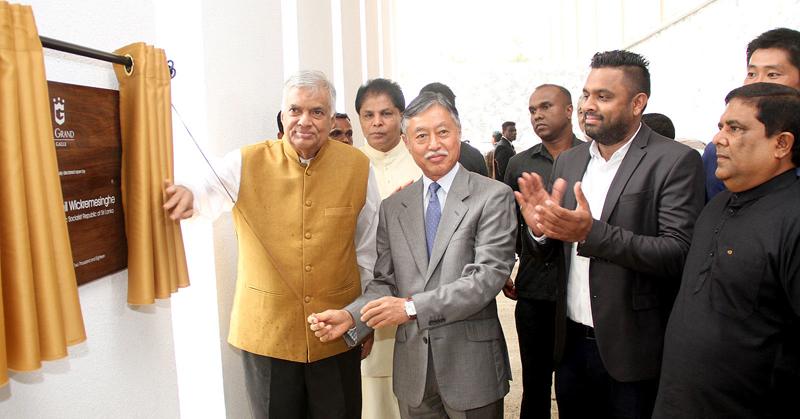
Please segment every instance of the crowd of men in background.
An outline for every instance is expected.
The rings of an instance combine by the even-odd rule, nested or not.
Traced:
[[[244,351],[246,384],[255,417],[376,418],[502,418],[511,372],[495,298],[501,291],[516,302],[515,317],[522,364],[522,418],[550,418],[553,383],[560,418],[607,418],[780,417],[793,410],[793,396],[800,394],[800,186],[797,170],[800,160],[800,32],[780,27],[763,33],[747,45],[744,85],[728,92],[718,131],[703,154],[675,140],[675,127],[666,115],[645,112],[650,95],[649,62],[639,54],[619,50],[596,53],[577,104],[565,87],[548,83],[537,86],[528,99],[531,127],[542,142],[515,154],[516,123],[508,120],[493,137],[494,149],[485,157],[461,138],[461,120],[453,91],[442,83],[430,83],[407,105],[399,84],[387,79],[372,79],[358,89],[354,106],[367,143],[355,150],[350,117],[334,112],[335,90],[323,73],[303,70],[287,80],[279,119],[279,138],[231,152],[219,170],[223,189],[211,178],[194,185],[168,187],[166,208],[174,219],[232,208],[239,242],[240,265],[229,342]],[[585,141],[578,140],[571,121],[574,110]],[[235,203],[223,203],[231,190]],[[518,274],[511,276],[517,255]]]

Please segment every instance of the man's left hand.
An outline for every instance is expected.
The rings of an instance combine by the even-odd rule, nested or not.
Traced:
[[[365,322],[370,327],[374,329],[384,327],[401,325],[410,319],[405,310],[405,305],[406,299],[386,296],[369,302],[361,310],[361,321]]]
[[[583,193],[581,187],[581,182],[576,182],[574,186],[574,191],[577,203],[576,210],[568,210],[562,207],[559,203],[552,200],[548,200],[543,204],[535,206],[536,214],[537,227],[549,238],[560,240],[566,242],[580,242],[585,240],[591,230],[593,220],[588,202]]]

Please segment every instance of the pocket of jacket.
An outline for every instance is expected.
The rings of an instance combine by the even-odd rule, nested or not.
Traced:
[[[765,263],[763,259],[759,260],[734,258],[726,259],[729,255],[723,254],[716,257],[724,260],[718,260],[708,279],[710,288],[710,300],[712,308],[719,313],[735,319],[743,319],[749,317],[755,310],[763,276]],[[753,251],[744,253],[755,254]]]
[[[467,339],[471,341],[488,341],[500,339],[502,338],[502,330],[498,320],[493,318],[491,319],[485,319],[468,321],[466,324],[466,331]]]
[[[353,207],[348,206],[346,207],[335,207],[325,208],[324,213],[325,216],[346,216],[353,215],[354,211]]]

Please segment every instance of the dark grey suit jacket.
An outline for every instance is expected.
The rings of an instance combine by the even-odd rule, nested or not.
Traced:
[[[507,350],[495,300],[514,264],[514,248],[516,223],[512,192],[508,186],[460,167],[448,193],[429,263],[426,247],[423,210],[422,179],[382,201],[376,241],[378,256],[374,271],[374,279],[367,284],[363,295],[346,307],[356,321],[357,334],[360,339],[371,331],[360,319],[359,311],[367,302],[383,296],[413,297],[419,318],[401,325],[397,329],[394,355],[393,388],[399,400],[415,407],[422,402],[427,373],[435,374],[441,397],[451,407],[458,410],[474,409],[501,399],[508,392],[511,375]],[[429,353],[433,356],[434,371],[427,372]]]
[[[484,157],[479,150],[473,147],[466,142],[461,141],[459,162],[463,167],[472,172],[480,174],[484,176],[488,176],[488,173]]]
[[[692,149],[656,133],[643,124],[631,145],[608,191],[602,214],[592,214],[594,222],[587,238],[577,249],[579,255],[590,258],[590,294],[595,333],[601,357],[608,372],[616,380],[625,382],[657,378],[660,368],[666,323],[679,286],[685,258],[690,245],[694,224],[704,204],[704,178],[700,155]],[[563,202],[564,208],[573,209],[577,206],[572,186],[582,179],[590,158],[588,142],[561,153],[555,163],[551,179],[563,178],[569,183]],[[562,279],[558,313],[562,319],[556,344],[563,349],[566,314],[566,273]],[[570,272],[571,244],[550,240],[540,251],[559,249],[564,251],[566,272]]]

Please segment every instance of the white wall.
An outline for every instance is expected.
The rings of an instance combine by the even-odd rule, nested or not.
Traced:
[[[80,287],[79,292],[88,339],[83,343],[69,348],[69,358],[45,363],[41,370],[27,373],[12,373],[9,384],[0,390],[0,418],[74,418],[99,417],[132,418],[167,418],[179,416],[178,393],[170,301],[160,301],[153,306],[131,307],[126,304],[127,273],[121,272]],[[155,13],[151,3],[132,0],[116,1],[112,8],[103,0],[65,1],[46,1],[35,0],[25,2],[32,5],[40,34],[46,36],[109,51],[136,41],[154,42],[156,34]],[[110,64],[47,51],[45,55],[48,80],[115,89],[117,83]]]
[[[126,305],[127,276],[125,271],[78,288],[88,336],[87,343],[71,347],[68,359],[46,363],[40,371],[29,373],[12,373],[10,384],[0,390],[0,417],[51,418],[119,417],[142,418],[216,417],[247,418],[250,414],[243,383],[239,353],[226,342],[235,277],[236,257],[235,242],[229,216],[218,221],[215,231],[210,223],[201,219],[183,223],[191,286],[152,306],[136,307]],[[283,77],[280,2],[239,1],[232,5],[213,1],[177,4],[169,1],[115,1],[112,8],[105,1],[87,0],[80,2],[41,0],[31,2],[42,35],[110,52],[131,42],[143,41],[164,48],[179,72],[172,86],[173,102],[205,152],[217,156],[243,145],[275,136],[274,114],[279,108]],[[47,50],[45,51],[48,80],[113,89],[119,88],[110,64]],[[177,181],[203,175],[207,170],[179,119],[173,118]]]
[[[724,109],[724,97],[732,89],[741,86],[746,74],[746,44],[763,32],[778,27],[798,28],[798,17],[800,13],[800,0],[776,0],[768,3],[752,1],[720,0],[711,4],[693,15],[635,46],[632,50],[646,56],[650,61],[652,93],[647,112],[659,112],[669,116],[675,125],[677,138],[688,138],[709,142],[717,131],[717,124]]]
[[[651,60],[652,94],[647,111],[664,113],[674,120],[678,137],[709,141],[715,132],[725,94],[744,79],[746,43],[760,33],[778,26],[797,28],[800,5],[798,0],[774,0],[767,2],[748,0],[585,0],[556,2],[544,0],[494,0],[490,2],[404,0],[397,3],[395,41],[396,79],[404,89],[407,98],[413,98],[424,84],[437,80],[453,87],[461,115],[464,137],[485,151],[489,149],[489,135],[505,120],[517,121],[517,152],[539,142],[532,130],[527,109],[529,94],[541,83],[554,83],[567,87],[576,102],[589,71],[590,60],[595,52],[631,47]],[[643,40],[650,34],[662,28],[662,32]],[[669,24],[687,15],[686,19]]]

